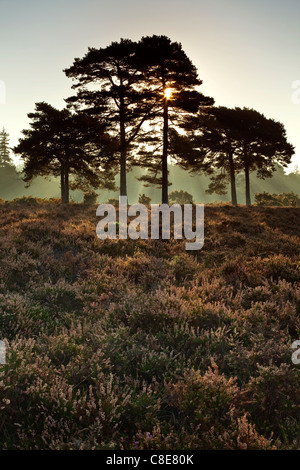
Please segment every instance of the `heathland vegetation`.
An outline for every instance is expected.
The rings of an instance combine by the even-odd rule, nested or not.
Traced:
[[[98,240],[95,233],[95,206],[84,206],[80,204],[38,203],[6,203],[1,206],[0,235],[0,330],[7,343],[7,364],[1,367],[0,387],[1,419],[0,447],[15,449],[299,449],[300,368],[291,361],[291,343],[300,337],[300,321],[299,208],[233,207],[229,205],[206,206],[205,245],[201,251],[188,254],[182,241]]]

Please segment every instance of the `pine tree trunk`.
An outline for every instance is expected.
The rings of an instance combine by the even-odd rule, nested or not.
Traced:
[[[65,182],[64,173],[64,169],[63,165],[61,165],[60,170],[60,179],[61,197],[61,202],[64,203],[65,195]]]
[[[246,205],[249,206],[251,205],[250,186],[250,174],[249,167],[246,163],[245,168],[245,174],[246,192]]]
[[[125,106],[123,96],[120,99],[120,155],[121,153],[120,160],[120,196],[127,196],[127,182],[126,167],[127,153],[126,144],[125,121]]]
[[[61,167],[61,202],[64,204],[68,204],[69,202],[69,169],[68,165],[64,164],[62,164]]]
[[[65,168],[65,198],[64,203],[69,204],[69,168],[68,164]]]
[[[168,154],[168,101],[166,96],[164,99],[164,109],[163,116],[164,120],[163,135],[163,144],[162,167],[162,203],[164,204],[168,204],[168,164],[167,160]]]
[[[121,152],[120,169],[120,196],[127,196],[127,185],[126,178],[127,180],[126,169],[126,148],[121,148]]]
[[[228,155],[229,159],[230,170],[230,174],[231,192],[231,197],[232,205],[237,206],[237,200],[236,187],[235,172],[233,159],[232,152],[231,150]]]

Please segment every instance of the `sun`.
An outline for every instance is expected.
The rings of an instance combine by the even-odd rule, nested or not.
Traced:
[[[164,95],[166,99],[167,97],[168,101],[171,97],[172,95],[172,90],[171,88],[167,88],[164,90]]]

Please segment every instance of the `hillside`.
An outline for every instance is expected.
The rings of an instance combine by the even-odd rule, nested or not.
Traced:
[[[96,236],[96,208],[73,204],[66,208],[56,204],[30,205],[7,203],[0,205],[0,338],[7,341],[7,364],[0,367],[0,398],[1,404],[0,449],[298,449],[300,444],[300,366],[291,362],[291,342],[300,339],[300,209],[217,206],[205,206],[205,246],[200,252],[186,253],[183,242],[137,241],[99,241]]]

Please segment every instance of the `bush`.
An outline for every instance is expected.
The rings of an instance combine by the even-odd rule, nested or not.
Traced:
[[[298,195],[292,192],[286,193],[276,194],[272,194],[265,192],[261,193],[255,193],[255,201],[256,205],[261,206],[285,206],[300,207],[300,199]]]
[[[34,205],[43,203],[44,201],[43,199],[30,196],[26,197],[25,196],[23,197],[16,198],[11,202],[24,205]]]
[[[138,203],[141,204],[146,205],[150,205],[151,203],[151,198],[145,195],[146,194],[143,194],[139,195]]]
[[[119,200],[114,198],[111,198],[107,200],[106,203],[106,204],[110,204],[114,206],[115,207],[117,207],[119,204]]]
[[[20,205],[29,206],[35,205],[52,204],[60,204],[62,199],[58,198],[39,198],[31,196],[25,196],[23,197],[16,198],[11,201],[6,201],[8,202],[15,203]]]
[[[98,195],[97,193],[93,191],[89,191],[89,192],[84,193],[83,202],[83,204],[88,205],[95,205],[97,203],[97,199]]]
[[[169,198],[170,204],[193,204],[193,196],[189,193],[185,191],[181,190],[179,191],[174,191],[169,194]]]

